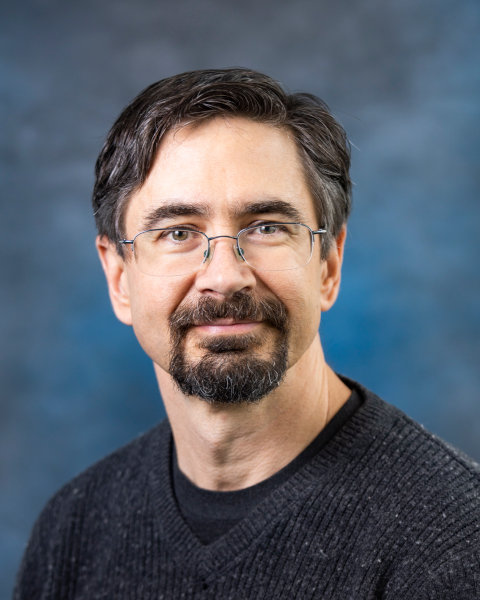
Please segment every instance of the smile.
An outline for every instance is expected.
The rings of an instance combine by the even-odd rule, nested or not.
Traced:
[[[208,323],[202,323],[195,325],[195,329],[200,332],[213,335],[228,334],[238,334],[250,332],[262,324],[258,321],[236,321],[233,319],[217,319]]]

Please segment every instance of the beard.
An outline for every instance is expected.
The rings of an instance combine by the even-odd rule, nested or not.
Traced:
[[[288,346],[287,310],[283,303],[276,299],[258,300],[244,292],[237,292],[230,299],[220,303],[209,297],[203,298],[194,306],[180,306],[169,318],[172,347],[169,372],[180,390],[186,395],[198,397],[210,403],[227,404],[255,403],[272,391],[280,384],[287,370]],[[274,347],[267,359],[258,354],[258,350],[265,342],[265,335],[248,334],[209,336],[202,340],[199,345],[205,352],[204,356],[194,361],[187,357],[185,349],[185,339],[189,329],[194,325],[212,323],[217,319],[225,319],[261,321],[271,327],[275,334]]]

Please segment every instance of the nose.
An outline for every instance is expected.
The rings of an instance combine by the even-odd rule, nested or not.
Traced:
[[[256,279],[252,270],[244,260],[239,256],[234,239],[225,237],[212,239],[210,243],[210,254],[205,262],[197,273],[195,281],[196,288],[200,292],[206,294],[228,297],[239,291],[249,291],[255,287]]]

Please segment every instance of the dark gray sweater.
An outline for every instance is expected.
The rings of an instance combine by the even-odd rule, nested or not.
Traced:
[[[209,544],[202,544],[192,533],[179,512],[172,487],[171,473],[172,437],[167,421],[86,471],[62,489],[47,505],[36,525],[19,574],[14,600],[88,600],[233,599],[237,600],[318,599],[324,600],[403,599],[467,600],[480,598],[480,468],[421,428],[406,416],[358,385],[363,404],[323,446],[319,452],[263,500],[224,535]]]

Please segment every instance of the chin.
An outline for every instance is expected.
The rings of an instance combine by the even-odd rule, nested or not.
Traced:
[[[201,358],[193,360],[188,359],[182,351],[172,355],[169,372],[181,392],[188,396],[194,396],[213,404],[255,404],[279,386],[285,375],[287,368],[288,347],[285,340],[275,346],[274,351],[263,356],[256,352],[252,352],[251,343],[244,339],[239,340],[237,336],[233,339],[209,340],[211,346]]]

